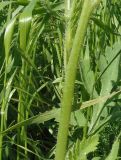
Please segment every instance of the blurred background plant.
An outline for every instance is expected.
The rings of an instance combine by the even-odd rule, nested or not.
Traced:
[[[58,0],[28,0],[4,1],[0,1],[0,105],[1,109],[0,120],[0,160],[4,160],[8,159],[12,160],[31,159],[54,159],[60,108],[60,103],[62,96],[63,82],[69,55],[71,47],[77,26],[80,13],[82,9],[83,0],[75,0],[75,4],[70,0],[70,8],[73,13],[71,18],[67,23],[66,18],[64,1]],[[75,86],[73,105],[73,110],[70,123],[67,153],[66,159],[72,160],[81,159],[94,159],[92,160],[102,159],[111,160],[120,159],[121,155],[120,151],[121,109],[120,92],[111,96],[111,94],[121,90],[120,58],[121,46],[121,2],[118,0],[102,0],[98,8],[91,16],[84,41],[82,52],[79,61]],[[65,39],[65,34],[69,34],[73,39]],[[68,53],[65,56],[65,46]],[[86,101],[88,101],[88,107],[86,107]],[[107,96],[106,100],[103,96]],[[101,101],[99,97],[102,97]],[[95,101],[89,101],[93,99]]]

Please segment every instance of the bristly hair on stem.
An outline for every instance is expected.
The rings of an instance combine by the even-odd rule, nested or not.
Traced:
[[[101,1],[99,0],[95,1],[95,3],[92,2],[94,1],[86,0],[85,0],[83,5],[81,15],[79,19],[78,25],[74,39],[72,46],[72,47],[66,70],[65,76],[65,80],[63,92],[63,95],[61,103],[61,111],[59,127],[57,139],[57,144],[56,149],[55,160],[65,160],[68,135],[68,130],[70,118],[72,105],[72,101],[74,92],[74,86],[76,75],[77,66],[78,62],[79,54],[82,47],[82,45],[87,27],[89,19],[95,6]]]

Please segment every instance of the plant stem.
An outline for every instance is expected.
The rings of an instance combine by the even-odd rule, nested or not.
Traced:
[[[70,46],[72,37],[71,34],[71,24],[70,26],[71,16],[70,14],[71,10],[71,5],[70,7],[71,3],[70,0],[66,0],[65,3],[65,17],[66,25],[65,32],[65,36],[64,51],[64,68],[66,71],[67,62],[68,64],[69,54]]]
[[[96,5],[97,4],[101,1],[99,0],[92,1],[90,0],[85,0],[83,6],[81,15],[79,21],[75,37],[73,43],[71,52],[67,66],[65,78],[65,82],[63,92],[63,96],[61,104],[62,108],[61,109],[60,121],[58,134],[57,141],[56,152],[55,156],[55,160],[65,160],[66,151],[68,132],[69,125],[71,110],[72,106],[72,102],[74,90],[74,86],[76,75],[77,66],[79,57],[79,54],[83,43],[84,37],[87,27],[89,19],[90,16],[92,12]]]

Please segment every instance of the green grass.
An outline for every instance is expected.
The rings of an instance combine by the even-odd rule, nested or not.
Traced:
[[[24,160],[38,160],[42,159],[47,160],[51,159],[62,160],[84,160],[88,159],[97,160],[99,159],[112,160],[120,159],[121,155],[120,149],[121,115],[121,103],[120,99],[121,85],[120,63],[121,59],[120,55],[121,51],[121,4],[119,0],[74,0],[76,1],[67,0],[63,1],[59,0],[19,0],[11,1],[0,1],[0,108],[0,160]]]

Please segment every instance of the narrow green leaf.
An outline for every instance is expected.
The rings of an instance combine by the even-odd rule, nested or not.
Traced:
[[[95,157],[91,160],[100,160],[102,158],[100,157]]]
[[[5,2],[0,2],[0,10],[1,10],[5,7],[11,3],[13,2],[7,1]]]
[[[111,151],[106,159],[107,160],[117,160],[118,153],[119,149],[120,142],[119,141],[119,135],[114,142],[112,147]]]
[[[46,111],[45,113],[41,113],[28,119],[14,125],[10,127],[1,133],[2,134],[4,134],[14,129],[18,128],[22,126],[25,126],[33,124],[37,124],[44,123],[44,122],[54,118],[58,117],[58,115],[60,111],[60,109],[54,109],[50,111]]]
[[[120,34],[116,32],[111,28],[107,25],[105,24],[100,20],[94,17],[90,18],[95,22],[95,24],[99,26],[101,28],[106,32],[110,34],[110,33],[116,35],[120,35],[121,36]]]
[[[52,10],[54,11],[63,10],[65,6],[64,7],[64,2],[62,1],[63,2],[59,2],[52,5]]]
[[[12,19],[8,24],[5,31],[4,38],[5,51],[6,63],[8,62],[10,47],[11,49],[11,43],[14,29],[16,20],[16,17]]]
[[[33,0],[27,5],[29,6],[26,6],[24,10],[21,14],[19,20],[20,37],[20,48],[24,51],[26,50],[27,40],[29,31],[31,24],[32,16],[32,12],[36,4],[37,0]]]

